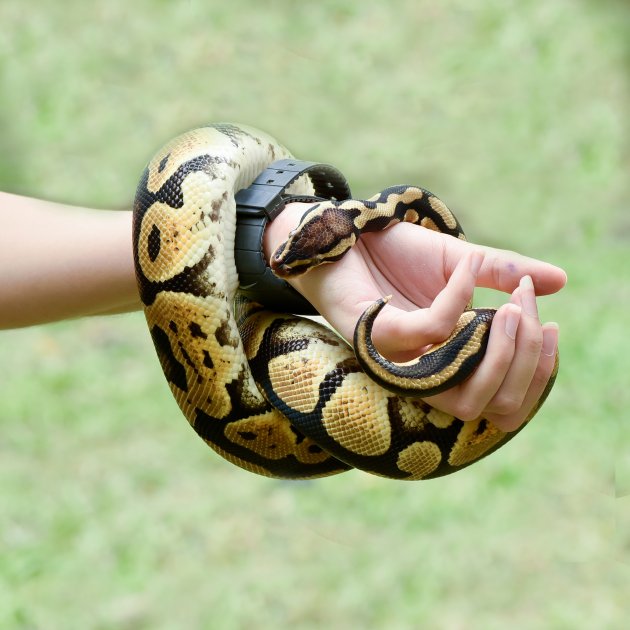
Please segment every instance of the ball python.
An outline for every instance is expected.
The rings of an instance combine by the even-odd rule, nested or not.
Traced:
[[[304,479],[323,477],[356,468],[387,478],[414,480],[438,477],[468,466],[505,444],[516,432],[504,433],[483,417],[466,423],[431,406],[422,398],[464,379],[482,358],[494,310],[488,309],[466,310],[451,337],[411,364],[395,365],[379,355],[371,342],[371,325],[387,300],[378,300],[360,319],[355,330],[354,349],[331,329],[305,317],[271,311],[239,294],[237,272],[234,261],[235,195],[276,159],[291,157],[289,151],[270,136],[254,128],[232,124],[214,124],[186,132],[167,143],[150,161],[139,182],[133,208],[133,248],[138,287],[150,333],[166,379],[180,408],[198,435],[222,457],[250,472],[277,478]],[[384,229],[397,221],[408,221],[464,239],[462,228],[445,204],[429,192],[414,186],[392,187],[365,201],[348,200],[316,202],[272,261],[273,272],[284,277],[304,272],[314,266],[339,259],[366,230]],[[291,194],[310,194],[314,191],[306,176],[291,185]],[[539,410],[553,384],[555,373],[528,420]]]

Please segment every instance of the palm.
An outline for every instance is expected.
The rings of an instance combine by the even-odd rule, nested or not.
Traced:
[[[347,339],[351,338],[357,319],[369,304],[386,295],[392,295],[391,306],[379,317],[381,326],[375,326],[375,341],[382,346],[386,346],[387,327],[383,327],[389,319],[413,311],[430,307],[438,295],[445,287],[458,261],[470,253],[472,246],[451,237],[410,224],[400,224],[381,232],[363,235],[358,243],[338,262],[313,269],[294,283],[315,305],[322,315]],[[471,296],[468,292],[456,302],[460,314]],[[426,340],[436,342],[442,339]]]
[[[339,269],[341,273],[354,272],[357,276],[349,288],[359,301],[372,301],[388,294],[392,295],[392,304],[404,310],[428,307],[446,284],[453,269],[446,269],[444,252],[454,238],[410,224],[401,224],[382,232],[364,235],[359,243],[349,254],[354,254],[347,262],[348,270]]]

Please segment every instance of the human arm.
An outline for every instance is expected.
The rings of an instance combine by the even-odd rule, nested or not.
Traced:
[[[367,305],[383,295],[393,294],[392,305],[387,307],[375,322],[374,339],[380,350],[395,360],[415,357],[425,345],[441,341],[453,327],[477,285],[494,288],[512,294],[509,303],[501,307],[494,318],[488,350],[477,372],[460,386],[431,398],[433,406],[466,420],[484,413],[502,429],[517,429],[537,401],[551,373],[557,350],[558,329],[554,324],[539,324],[535,296],[557,292],[566,283],[566,274],[555,266],[510,252],[476,246],[408,224],[401,224],[379,233],[368,234],[338,263],[315,269],[304,276],[291,281],[344,337],[350,340],[357,318]],[[131,212],[92,210],[0,193],[0,329],[24,326],[81,316],[139,309],[141,305],[136,288],[131,239]],[[297,223],[307,206],[292,203],[266,230],[264,242],[267,258]],[[472,269],[482,259],[477,273]]]
[[[141,305],[136,286],[131,245],[131,212],[87,209],[0,192],[0,329],[26,326],[68,318],[139,309]]]

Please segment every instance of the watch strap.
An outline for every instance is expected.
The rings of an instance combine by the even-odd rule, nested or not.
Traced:
[[[316,309],[298,292],[285,281],[275,276],[267,264],[262,251],[263,236],[266,224],[276,218],[288,202],[299,201],[314,202],[331,199],[342,200],[351,197],[351,192],[347,181],[338,169],[326,164],[289,159],[276,161],[263,171],[248,188],[242,189],[236,194],[237,212],[237,222],[235,240],[235,260],[239,278],[239,290],[247,297],[273,310],[302,314],[317,314]],[[308,174],[316,195],[286,195],[285,189],[304,174]]]

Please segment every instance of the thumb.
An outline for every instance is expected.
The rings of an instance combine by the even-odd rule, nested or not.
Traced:
[[[466,309],[471,301],[477,277],[484,258],[484,253],[480,250],[474,250],[460,260],[444,288],[435,298],[430,307],[411,311],[406,311],[391,305],[386,306],[375,321],[372,333],[373,342],[380,354],[393,361],[402,362],[410,360],[420,355],[426,346],[444,341],[454,329],[459,318]]]

